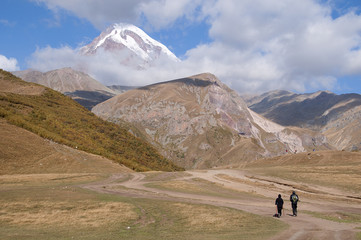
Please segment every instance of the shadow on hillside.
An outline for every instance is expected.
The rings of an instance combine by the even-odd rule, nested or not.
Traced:
[[[199,79],[186,78],[182,78],[182,79],[173,80],[164,82],[158,83],[153,84],[142,87],[141,87],[138,89],[145,90],[149,90],[154,86],[166,84],[171,83],[182,83],[198,87],[206,87],[214,84],[217,85],[218,85],[218,83]]]

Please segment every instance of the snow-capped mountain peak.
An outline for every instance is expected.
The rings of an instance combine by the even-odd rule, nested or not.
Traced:
[[[179,59],[165,46],[161,43],[153,39],[149,36],[141,29],[133,25],[129,24],[120,23],[118,24],[114,24],[108,28],[103,32],[88,45],[81,48],[81,53],[87,55],[91,55],[96,54],[99,49],[116,53],[118,51],[128,52],[128,58],[132,58],[136,57],[141,59],[143,61],[149,63],[161,57],[166,57],[173,61],[179,61]]]

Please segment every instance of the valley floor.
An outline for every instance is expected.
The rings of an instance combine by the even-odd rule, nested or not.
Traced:
[[[274,202],[279,193],[282,194],[285,204],[283,215],[279,220],[290,226],[287,230],[282,231],[270,239],[357,239],[356,235],[361,231],[361,200],[359,196],[349,196],[340,190],[319,186],[305,185],[301,188],[297,189],[298,184],[291,181],[253,175],[249,172],[237,170],[206,170],[204,171],[189,171],[182,173],[132,173],[126,181],[118,182],[122,175],[114,175],[106,181],[82,185],[84,188],[107,194],[116,194],[136,198],[146,198],[189,203],[197,203],[232,208],[266,217],[272,216],[276,211]],[[301,201],[299,205],[299,215],[295,217],[291,216],[292,210],[288,198],[294,189],[299,194]]]
[[[359,175],[346,174],[354,183],[351,187],[345,178],[345,183],[334,181],[340,175],[335,171],[326,178],[323,174],[326,169],[320,169],[316,178],[302,178],[304,174],[301,167],[296,167],[292,170],[301,172],[296,176],[288,177],[289,168],[277,166],[277,171],[271,168],[223,169],[199,170],[180,172],[155,172],[139,173],[123,171],[109,174],[74,173],[68,174],[21,174],[0,176],[0,239],[219,239],[267,239],[271,240],[282,239],[302,240],[311,239],[361,239],[361,212],[360,179]],[[294,189],[300,198],[298,217],[292,217],[289,196]],[[278,194],[282,194],[285,204],[282,218],[273,218],[276,211],[274,203]],[[319,176],[323,176],[324,182],[320,181]],[[306,179],[301,182],[294,179]],[[339,168],[345,170],[344,166]]]

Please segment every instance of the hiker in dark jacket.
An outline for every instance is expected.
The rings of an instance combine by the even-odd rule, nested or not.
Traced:
[[[284,202],[281,196],[281,194],[279,194],[277,199],[275,201],[275,205],[277,205],[278,218],[279,217],[282,215],[282,211]]]
[[[293,192],[290,196],[290,199],[293,212],[293,216],[297,216],[297,205],[298,201],[300,201],[298,196],[295,192],[294,190]]]

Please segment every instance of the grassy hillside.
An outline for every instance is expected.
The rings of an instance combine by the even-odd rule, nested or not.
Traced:
[[[39,135],[44,138],[75,148],[106,157],[137,171],[158,170],[169,171],[182,170],[163,157],[150,145],[146,142],[131,135],[126,129],[122,128],[115,124],[102,120],[74,101],[58,92],[38,85],[25,82],[6,71],[0,70],[0,117],[5,119],[10,123],[26,129]]]
[[[27,174],[79,174],[79,173],[87,175],[116,173],[125,172],[131,172],[131,170],[113,161],[101,156],[89,153],[47,140],[27,130],[8,123],[4,119],[0,119],[0,144],[1,148],[0,153],[0,175]]]

